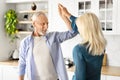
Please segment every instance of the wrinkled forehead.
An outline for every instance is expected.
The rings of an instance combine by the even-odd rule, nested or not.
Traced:
[[[36,19],[37,22],[46,23],[48,23],[48,19],[47,19],[46,15],[40,14],[42,15],[39,15]]]

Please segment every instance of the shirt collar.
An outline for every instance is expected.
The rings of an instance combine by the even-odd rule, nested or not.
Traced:
[[[33,40],[34,36],[33,37],[34,32],[34,30],[30,36],[30,40]],[[47,40],[47,36],[48,33],[42,37],[46,39],[44,40]]]

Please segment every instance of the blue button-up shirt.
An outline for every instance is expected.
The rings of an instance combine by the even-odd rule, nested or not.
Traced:
[[[58,76],[59,80],[68,80],[68,78],[66,70],[64,63],[64,61],[61,49],[60,44],[61,43],[66,40],[72,38],[78,34],[76,32],[72,30],[73,31],[59,32],[52,32],[45,35],[46,41],[46,43],[49,49],[52,60],[56,71]],[[28,80],[34,80],[34,78],[33,74],[37,74],[33,71],[35,71],[34,68],[35,70],[33,55],[33,49],[34,43],[33,39],[34,40],[32,35],[30,35],[28,36],[21,41],[19,52],[19,75],[25,75],[25,73],[28,78]],[[41,46],[40,48],[42,48]]]

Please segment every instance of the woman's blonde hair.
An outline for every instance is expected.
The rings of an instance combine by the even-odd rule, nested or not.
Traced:
[[[84,13],[84,14],[77,18],[76,23],[76,24],[78,28],[78,30],[83,39],[82,44],[87,44],[87,48],[89,49],[89,53],[91,53],[93,55],[99,55],[103,54],[104,51],[106,46],[106,40],[103,35],[99,19],[98,18],[95,14],[91,13]]]

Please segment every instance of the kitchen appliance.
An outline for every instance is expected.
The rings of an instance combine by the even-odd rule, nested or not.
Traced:
[[[16,48],[14,51],[13,49],[10,53],[12,59],[19,59],[19,52]]]
[[[70,68],[70,67],[74,66],[73,60],[69,58],[64,58],[66,68]]]

